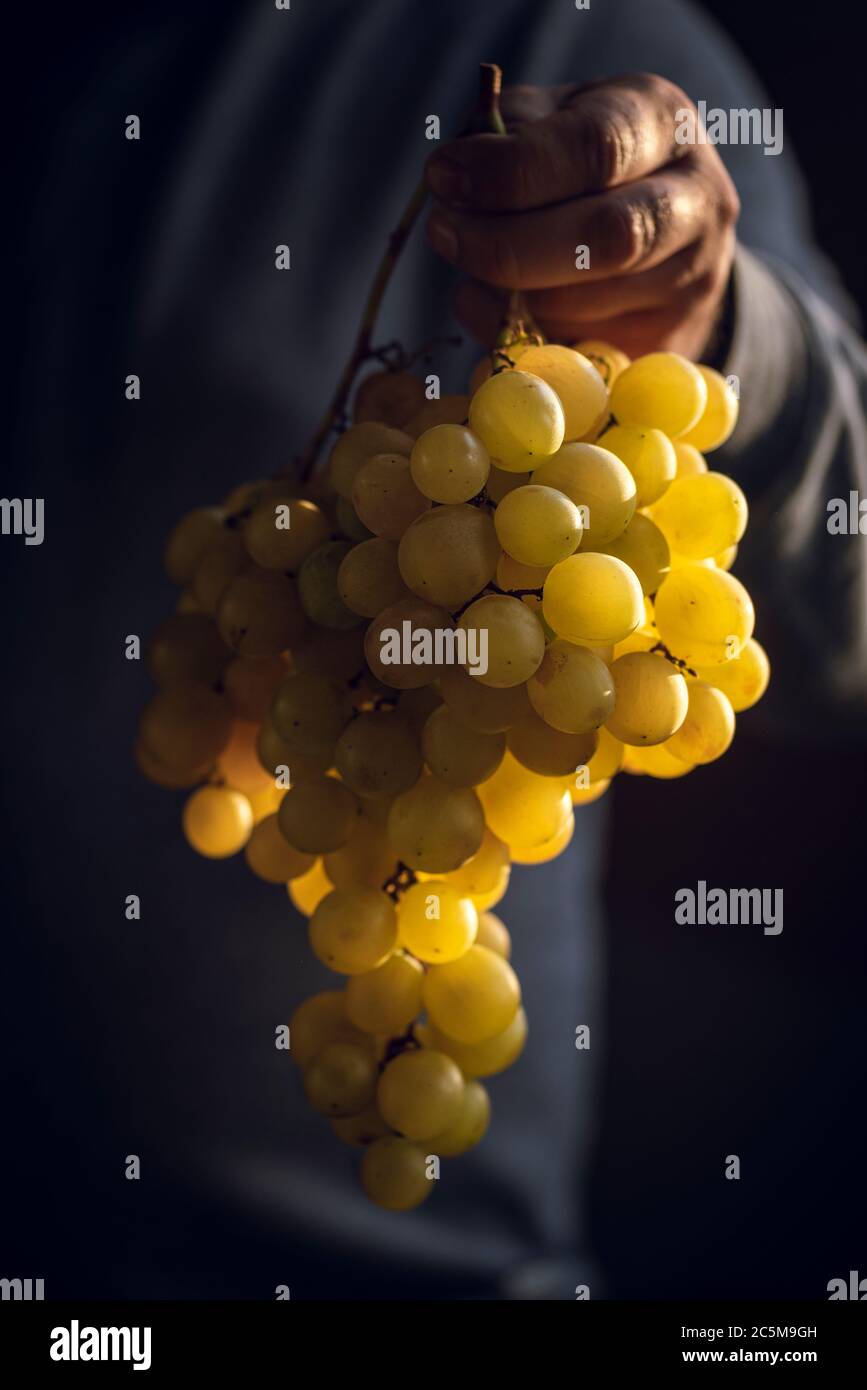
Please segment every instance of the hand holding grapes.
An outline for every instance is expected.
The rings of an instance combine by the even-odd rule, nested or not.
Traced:
[[[670,81],[652,74],[636,74],[573,88],[516,87],[504,91],[501,104],[509,135],[468,135],[439,149],[428,165],[429,184],[439,201],[428,222],[428,238],[437,252],[472,277],[460,286],[457,299],[458,316],[479,340],[489,344],[496,336],[508,289],[522,289],[529,309],[548,337],[565,342],[594,337],[615,342],[632,357],[662,347],[697,359],[704,354],[717,322],[731,267],[740,201],[714,145],[677,143],[678,112],[693,107],[686,95]],[[576,268],[576,247],[589,247],[589,267]]]

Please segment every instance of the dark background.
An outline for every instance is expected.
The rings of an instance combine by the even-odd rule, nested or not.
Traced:
[[[801,749],[761,743],[744,720],[732,751],[720,764],[664,789],[635,778],[619,779],[608,873],[610,952],[604,1102],[592,1194],[592,1228],[613,1297],[818,1297],[830,1278],[867,1266],[863,1203],[865,1059],[863,1028],[865,754],[861,748],[818,749],[808,729]],[[808,179],[818,239],[867,318],[867,259],[863,254],[863,80],[860,48],[850,31],[852,6],[831,0],[819,9],[729,0],[708,5],[760,74]],[[7,87],[11,141],[7,215],[16,243],[8,263],[13,309],[7,337],[15,352],[7,374],[14,448],[26,450],[38,429],[26,384],[30,346],[46,326],[25,315],[39,259],[24,255],[28,210],[52,178],[53,142],[77,96],[119,41],[186,6],[150,0],[147,7],[39,6],[18,15]],[[3,1187],[4,1274],[34,1267],[33,1250],[51,1251],[55,1296],[75,1296],[99,1250],[99,1235],[87,1215],[87,1187],[97,1184],[78,1139],[98,1121],[63,1076],[76,1076],[75,1039],[58,1033],[53,1058],[58,1077],[54,1113],[28,1109],[26,1064],[6,1090],[5,1131],[29,1133],[27,1169],[12,1167]],[[681,881],[669,861],[700,864],[709,884],[752,884],[755,845],[762,845],[764,885],[785,885],[785,931],[777,939],[753,929],[695,929],[672,944],[669,920],[654,920],[651,904],[671,899],[643,885]],[[161,1210],[158,1195],[146,1220],[153,1224],[152,1258],[171,1262],[170,1241],[195,1247],[202,1269],[241,1236],[203,1214]],[[14,880],[16,835],[46,834],[46,869],[50,872],[50,815],[41,829],[24,818],[7,828],[6,947],[7,1019],[20,955],[16,933],[26,928],[26,886]],[[139,225],[133,190],[118,187],[118,235],[94,235],[94,250],[106,263],[107,283],[122,285],[124,266],[134,264]],[[125,304],[121,293],[87,307],[81,335],[123,340]],[[723,1181],[725,1155],[741,1157],[742,1182]],[[43,1228],[33,1231],[33,1191],[45,1192]],[[64,256],[62,218],[45,256]],[[49,1032],[56,1024],[45,999],[32,1004]],[[200,28],[199,47],[217,41],[217,23]],[[82,370],[82,400],[101,389]],[[245,1294],[216,1282],[213,1296]],[[19,1205],[28,1212],[27,1230],[15,1226]],[[15,613],[8,620],[17,626],[35,615]],[[169,90],[161,119],[172,120]]]

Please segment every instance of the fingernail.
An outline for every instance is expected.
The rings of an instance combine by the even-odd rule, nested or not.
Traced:
[[[428,237],[434,249],[449,262],[457,262],[459,251],[459,243],[456,229],[448,217],[441,210],[435,210],[428,221],[427,232]]]
[[[468,173],[461,165],[445,156],[437,156],[428,164],[428,181],[433,192],[445,201],[456,204],[468,202],[471,192],[471,181]]]

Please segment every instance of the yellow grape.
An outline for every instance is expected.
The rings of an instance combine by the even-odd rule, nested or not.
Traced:
[[[618,377],[611,391],[611,410],[618,424],[646,428],[658,428],[671,437],[685,435],[700,419],[707,400],[707,384],[694,363],[673,352],[654,352],[636,359]]]
[[[336,742],[351,718],[352,707],[348,692],[343,684],[326,676],[303,672],[289,674],[278,689],[271,708],[271,723],[289,753],[289,764],[295,755],[318,762],[325,771],[332,764]]]
[[[584,544],[604,544],[622,534],[631,519],[636,507],[636,485],[631,473],[624,463],[611,451],[596,444],[578,442],[566,444],[537,470],[533,477],[534,484],[553,488],[565,494],[575,505],[587,509],[582,514],[584,525]]]
[[[451,610],[457,609],[486,586],[494,576],[500,549],[494,522],[486,511],[468,504],[436,506],[418,517],[403,533],[398,550],[399,569],[404,583],[417,597]]]
[[[483,685],[498,688],[507,688],[521,684],[531,677],[541,662],[545,651],[545,634],[537,618],[519,599],[496,594],[484,595],[465,609],[458,622],[459,629],[478,634],[477,643],[487,642],[487,670],[471,677]]]
[[[361,1181],[366,1195],[377,1205],[387,1210],[406,1211],[417,1207],[431,1194],[434,1179],[428,1179],[426,1157],[416,1144],[407,1139],[387,1134],[370,1144],[363,1157],[361,1169]]]
[[[217,610],[217,621],[222,638],[232,650],[246,657],[272,657],[294,645],[302,638],[306,625],[304,613],[295,582],[284,575],[264,570],[251,569],[238,574],[229,582],[221,596]]]
[[[735,560],[739,549],[738,545],[734,544],[718,554],[714,558],[714,562],[717,567],[725,571],[730,571],[733,566]]]
[[[549,841],[560,830],[570,811],[569,795],[555,779],[538,775],[523,767],[508,750],[495,775],[477,789],[488,826],[495,835],[511,847],[531,848]]]
[[[574,815],[570,813],[564,822],[561,828],[551,839],[536,847],[528,849],[513,849],[513,856],[514,862],[523,865],[535,865],[548,862],[557,857],[567,848],[573,837],[574,831]]]
[[[182,822],[184,835],[191,847],[203,856],[216,859],[228,857],[239,852],[249,839],[253,826],[253,817],[249,801],[242,793],[225,787],[208,786],[200,788],[191,795],[183,809]]]
[[[682,440],[673,440],[677,464],[676,476],[679,478],[699,475],[708,472],[708,466],[702,454],[692,445]]]
[[[447,704],[441,704],[432,712],[422,730],[421,741],[422,753],[429,769],[447,785],[457,787],[473,787],[493,774],[502,759],[507,744],[503,733],[483,734],[462,722]]]
[[[348,980],[345,993],[346,1013],[351,1022],[365,1033],[389,1037],[401,1035],[419,1014],[422,1006],[423,967],[408,955],[399,952],[390,956],[372,971],[353,976]]]
[[[438,964],[458,959],[472,946],[478,930],[478,914],[471,900],[443,879],[433,878],[412,885],[403,895],[399,908],[398,927],[400,944],[421,961]]]
[[[191,588],[201,611],[216,617],[222,597],[233,580],[250,568],[251,563],[245,549],[240,534],[236,531],[224,529],[205,551],[196,568]]]
[[[287,493],[281,497],[268,499],[259,503],[245,523],[242,534],[247,551],[253,560],[264,569],[293,573],[311,552],[328,540],[330,533],[330,523],[320,508],[310,500],[296,498]]]
[[[739,401],[727,379],[714,369],[700,364],[698,369],[705,382],[707,390],[707,400],[700,419],[683,437],[684,441],[704,453],[719,447],[726,442],[733,432],[738,419]]]
[[[430,1147],[440,1157],[457,1156],[470,1150],[479,1143],[487,1131],[490,1120],[490,1099],[484,1087],[478,1081],[471,1081],[465,1084],[458,1116],[449,1127],[430,1140]]]
[[[585,339],[571,345],[575,351],[580,353],[591,362],[602,378],[609,391],[615,380],[630,363],[630,358],[621,350],[607,341],[599,339]]]
[[[586,764],[593,752],[597,742],[595,732],[564,732],[549,724],[535,712],[508,732],[507,739],[509,750],[521,765],[542,776],[551,777],[564,776],[580,765]]]
[[[586,787],[573,785],[570,794],[573,806],[586,805],[598,800],[608,789],[610,785],[610,779],[596,780]]]
[[[227,745],[232,731],[231,712],[226,698],[202,683],[179,683],[157,693],[144,708],[139,725],[139,737],[143,746],[158,765],[175,772],[196,770],[212,764]]]
[[[217,760],[217,775],[232,788],[248,795],[263,791],[273,784],[273,777],[262,766],[257,751],[258,725],[251,722],[236,722],[229,741]]]
[[[282,783],[286,782],[284,769],[289,769],[289,780],[293,786],[296,782],[317,778],[328,769],[328,761],[324,759],[318,760],[294,755],[288,746],[273,727],[270,718],[266,718],[260,726],[257,741],[257,755],[263,767],[273,776],[281,775]]]
[[[309,925],[310,945],[318,960],[336,972],[348,975],[363,974],[376,968],[391,954],[397,942],[397,922],[393,903],[387,895],[377,890],[358,887],[348,890],[334,890],[324,896],[313,912]]]
[[[174,769],[162,765],[150,752],[140,738],[135,741],[134,752],[137,768],[145,778],[152,783],[165,789],[190,789],[205,780],[212,768],[212,762],[209,761],[199,767]]]
[[[494,1037],[510,1025],[521,1003],[521,990],[517,977],[508,962],[485,947],[473,946],[458,959],[443,965],[433,965],[427,970],[423,986],[423,1002],[433,1025],[449,1037],[464,1043],[478,1043]]]
[[[660,588],[655,603],[655,620],[662,640],[672,653],[690,665],[716,665],[737,656],[752,635],[754,623],[754,611],[751,599],[743,585],[729,573],[695,564],[672,570]]]
[[[563,408],[557,394],[539,377],[520,370],[503,370],[484,381],[471,399],[469,410],[469,425],[498,466],[509,473],[531,470],[558,450],[564,439],[565,422]]]
[[[372,456],[384,453],[404,455],[407,459],[412,451],[413,439],[409,434],[385,424],[373,422],[365,422],[352,426],[343,433],[334,445],[329,462],[329,477],[337,493],[345,499],[351,499],[356,476],[363,463]]]
[[[321,860],[317,859],[312,868],[298,879],[290,880],[287,885],[288,895],[294,907],[303,915],[310,918],[324,898],[333,891],[333,885],[327,876]]]
[[[318,1112],[330,1117],[344,1117],[358,1114],[370,1105],[376,1093],[378,1070],[375,1058],[367,1047],[344,1043],[335,1043],[323,1050],[310,1064],[304,1073],[304,1088],[307,1099]]]
[[[652,513],[653,520],[662,529],[673,551],[695,560],[709,558],[738,543],[746,529],[748,510],[746,499],[742,491],[734,481],[722,474],[709,472],[695,476],[677,479],[654,507]]]
[[[569,497],[552,487],[529,484],[510,492],[498,506],[494,515],[494,524],[499,544],[514,559],[525,565],[547,568],[571,555],[580,543],[583,529],[581,514]]]
[[[495,578],[497,585],[504,590],[539,589],[539,598],[530,595],[533,604],[539,604],[541,600],[541,590],[550,566],[536,567],[520,563],[504,551],[499,556]],[[526,596],[524,602],[529,601]]]
[[[573,440],[586,433],[607,406],[607,392],[596,368],[585,356],[571,348],[551,343],[542,345],[532,345],[524,349],[518,358],[520,371],[534,374],[548,384],[556,394],[562,406],[564,418],[564,439]]]
[[[458,1065],[446,1054],[426,1049],[404,1051],[387,1064],[380,1077],[376,1092],[377,1107],[389,1126],[410,1140],[426,1140],[446,1129],[458,1119],[461,1111],[464,1087],[464,1080]]]
[[[305,853],[320,854],[337,850],[347,842],[359,811],[357,800],[351,791],[338,780],[322,776],[292,785],[284,797],[278,813],[280,829],[291,845]]]
[[[339,1043],[359,1045],[365,1041],[365,1035],[349,1021],[346,1010],[346,996],[344,991],[322,991],[304,1000],[290,1017],[289,1026],[290,1056],[303,1071],[327,1048]]]
[[[334,887],[344,889],[360,886],[381,889],[383,884],[393,875],[397,868],[397,858],[390,846],[383,826],[378,826],[363,815],[356,820],[346,844],[339,849],[324,855],[322,861],[326,874]],[[383,805],[387,806],[388,802],[383,799]]]
[[[503,870],[509,870],[509,847],[487,828],[478,851],[459,868],[443,876],[462,896],[481,897],[498,888]]]
[[[698,668],[696,673],[698,677],[716,687],[727,695],[735,712],[741,712],[752,707],[761,699],[767,688],[770,677],[770,664],[765,650],[753,637],[745,643],[739,655],[732,660],[719,665]]]
[[[711,763],[723,755],[731,744],[735,731],[735,715],[730,701],[723,691],[704,681],[692,680],[688,687],[688,709],[685,718],[675,734],[666,743],[667,751],[691,765]]]
[[[278,788],[274,783],[270,782],[267,786],[256,792],[246,793],[252,809],[254,826],[258,826],[260,822],[270,815],[275,815],[285,792],[285,788]]]
[[[489,500],[495,504],[499,504],[505,496],[516,488],[522,486],[530,481],[533,473],[526,471],[516,472],[503,470],[492,464],[486,486],[486,493]]]
[[[627,750],[632,764],[624,770],[648,775],[659,780],[673,780],[685,775],[693,770],[693,765],[681,760],[670,751],[667,743],[644,747],[632,747]]]
[[[354,613],[371,618],[406,595],[406,587],[400,573],[397,546],[391,541],[378,537],[373,537],[353,547],[342,559],[337,573],[337,588],[343,603]]]
[[[614,689],[609,669],[605,662],[588,648],[558,638],[547,645],[543,661],[527,685],[529,700],[537,714],[554,729],[566,734],[583,735],[603,724],[614,708]]]
[[[180,587],[190,583],[203,556],[212,543],[222,535],[229,534],[222,525],[226,514],[222,509],[209,507],[195,509],[181,518],[170,533],[165,552],[165,570],[171,582]]]
[[[414,786],[422,770],[422,759],[418,738],[406,722],[395,712],[375,711],[361,714],[347,725],[337,742],[334,757],[335,766],[346,785],[359,795],[367,797],[393,796]]]
[[[470,789],[450,787],[434,776],[425,776],[412,788],[396,797],[390,809],[387,828],[389,840],[399,859],[412,868],[434,873],[445,873],[457,869],[478,851],[484,836],[485,818],[478,796]]]
[[[430,1022],[417,1026],[415,1033],[424,1048],[430,1047],[447,1054],[455,1060],[466,1078],[488,1077],[502,1072],[514,1063],[520,1055],[525,1045],[528,1031],[526,1014],[523,1008],[519,1007],[507,1027],[497,1034],[483,1041],[472,1044],[463,1043],[447,1036]]]
[[[201,613],[177,613],[162,622],[148,642],[146,660],[148,673],[157,685],[165,686],[184,681],[197,681],[205,685],[217,683],[231,655],[211,617]]]
[[[608,731],[622,743],[633,745],[649,745],[662,743],[680,727],[687,715],[688,697],[686,680],[664,656],[651,653],[634,652],[614,660],[610,670],[615,689],[615,708],[607,722]]]
[[[430,507],[431,503],[418,489],[412,477],[408,458],[398,453],[379,453],[366,460],[357,472],[353,486],[352,499],[357,515],[372,533],[393,541],[399,540],[409,524]]]
[[[355,424],[373,421],[396,427],[402,427],[422,405],[425,399],[424,383],[411,372],[385,369],[373,373],[364,378],[356,389],[353,405],[353,420]]]
[[[282,653],[270,658],[251,658],[235,656],[230,660],[223,673],[223,684],[226,696],[237,718],[253,722],[261,722],[269,712],[278,687],[288,673],[288,665]]]
[[[677,458],[673,444],[661,430],[616,425],[604,432],[599,439],[599,446],[609,450],[622,460],[632,474],[636,488],[636,507],[644,507],[661,497],[675,477],[677,469]]]
[[[460,394],[446,394],[435,400],[426,400],[404,426],[405,431],[416,440],[428,430],[442,424],[466,425],[469,407],[469,396]]]
[[[368,627],[364,639],[364,650],[368,666],[373,675],[390,687],[402,690],[414,689],[432,683],[443,669],[433,659],[427,660],[429,647],[432,656],[436,655],[435,642],[436,634],[446,632],[455,626],[449,612],[411,596],[392,605],[378,614]],[[403,643],[400,662],[387,661],[382,658],[390,654],[387,634],[396,633],[400,639],[408,622],[410,656],[414,653],[426,659],[415,661],[404,660]]]
[[[362,617],[347,608],[340,595],[338,584],[338,576],[342,562],[353,547],[349,541],[329,541],[307,556],[298,573],[298,593],[303,610],[311,621],[327,629],[348,630],[361,625]]]
[[[333,510],[335,525],[342,537],[357,544],[372,538],[372,534],[358,517],[351,500],[339,496],[334,501]]]
[[[365,1147],[391,1132],[374,1104],[367,1107],[357,1115],[331,1118],[331,1128],[336,1137],[342,1142],[352,1146]]]
[[[505,925],[497,915],[489,911],[482,911],[479,916],[479,925],[475,944],[486,947],[507,960],[510,958],[512,945],[510,934]]]
[[[417,438],[410,457],[410,464],[413,481],[422,494],[436,503],[449,504],[465,503],[478,494],[485,485],[490,471],[490,456],[482,443],[471,430],[460,424],[444,423],[427,430]]]
[[[498,875],[496,883],[489,889],[483,892],[470,894],[478,912],[484,912],[500,903],[505,896],[510,882],[511,867],[509,863],[501,869]]]
[[[543,591],[543,612],[546,621],[559,637],[573,643],[607,644],[623,641],[642,621],[644,610],[642,588],[634,572],[622,561],[611,555],[589,552],[575,555],[553,567],[546,579]]]
[[[622,743],[604,726],[597,731],[599,741],[596,749],[587,764],[590,785],[602,781],[607,781],[614,777],[622,765],[624,749]]]
[[[649,516],[636,512],[623,534],[615,540],[597,548],[602,553],[612,555],[621,560],[633,570],[646,596],[655,593],[668,573],[671,565],[669,546],[664,534]]]
[[[272,813],[260,821],[254,828],[245,849],[245,856],[248,866],[255,875],[266,882],[273,884],[285,883],[308,873],[315,863],[314,856],[298,851],[290,845],[279,829],[277,815]]]
[[[503,732],[518,722],[530,708],[525,683],[500,689],[481,684],[479,680],[459,667],[453,666],[444,668],[440,674],[439,683],[445,703],[453,710],[460,720],[481,733],[494,733]]]

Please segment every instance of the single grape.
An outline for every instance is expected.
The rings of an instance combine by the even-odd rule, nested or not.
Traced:
[[[770,680],[770,665],[766,652],[754,638],[750,638],[745,644],[739,655],[732,660],[719,665],[697,668],[697,676],[725,693],[728,697],[735,713],[751,708],[762,698]]]
[[[636,488],[636,506],[640,508],[654,502],[664,494],[677,473],[677,457],[673,444],[661,430],[617,425],[605,431],[599,438],[599,446],[607,449],[621,459],[632,475]]]
[[[556,392],[539,377],[520,370],[506,370],[493,375],[480,386],[470,402],[469,413],[470,427],[499,467],[505,471],[516,472],[531,470],[557,451],[563,441],[565,426],[563,408]]]
[[[366,1150],[362,1161],[361,1180],[366,1195],[378,1206],[394,1211],[405,1211],[418,1207],[430,1194],[434,1183],[427,1175],[427,1164],[425,1156],[416,1144],[405,1138],[389,1135],[373,1141]]]
[[[195,509],[181,518],[170,533],[165,552],[165,569],[170,581],[180,587],[190,583],[203,556],[209,547],[224,531],[223,524],[225,513],[222,509],[211,507]]]
[[[502,733],[483,734],[462,722],[448,705],[442,703],[432,713],[424,726],[421,737],[421,751],[429,769],[447,785],[457,787],[473,787],[493,774],[502,759],[507,743]]]
[[[421,1048],[403,1052],[387,1064],[379,1080],[376,1093],[377,1107],[390,1127],[409,1139],[426,1140],[441,1132],[457,1121],[461,1112],[465,1079],[456,1063],[444,1053]]]
[[[557,639],[547,645],[542,663],[527,685],[529,700],[537,715],[554,729],[569,735],[583,735],[600,727],[614,710],[614,688],[609,669],[605,662],[587,647]]]
[[[310,870],[315,862],[314,856],[294,849],[280,831],[277,814],[269,814],[255,826],[244,851],[248,866],[257,877],[271,884],[285,883],[292,879],[299,878]]]
[[[545,648],[545,634],[536,616],[518,599],[501,595],[484,595],[466,608],[459,620],[458,628],[468,633],[468,652],[473,639],[479,668],[471,676],[483,685],[498,688],[506,688],[522,684],[530,678],[541,663]]]
[[[253,826],[252,810],[246,797],[240,792],[223,787],[206,786],[194,791],[184,806],[182,820],[184,834],[190,846],[203,856],[216,859],[228,857],[240,851],[249,839]]]
[[[482,733],[494,733],[503,732],[518,722],[530,708],[526,684],[520,684],[510,687],[497,688],[485,685],[459,667],[447,667],[439,675],[439,685],[445,702],[463,723]]]
[[[613,386],[610,400],[612,413],[620,425],[659,429],[671,437],[687,434],[700,419],[707,401],[707,387],[705,379],[693,363],[673,352],[653,352],[636,359],[619,376]]]
[[[478,914],[471,900],[443,879],[433,878],[413,885],[405,892],[401,900],[398,917],[399,942],[420,961],[438,964],[458,959],[472,946],[478,930]]]
[[[355,546],[347,552],[340,564],[337,579],[338,592],[343,602],[352,612],[372,619],[385,608],[405,597],[407,590],[399,569],[397,545],[380,537],[373,537]]]
[[[398,857],[411,867],[433,873],[445,873],[458,868],[477,852],[484,836],[485,819],[479,799],[473,790],[449,787],[434,776],[424,776],[414,787],[395,798],[388,816],[388,837]]]
[[[517,1060],[524,1048],[528,1031],[526,1014],[523,1008],[518,1008],[509,1024],[499,1033],[481,1042],[470,1044],[460,1042],[442,1032],[430,1021],[415,1028],[416,1035],[423,1047],[430,1047],[447,1054],[454,1059],[467,1079],[492,1076],[505,1070]]]
[[[225,698],[207,686],[193,682],[177,683],[156,694],[144,708],[139,725],[139,737],[144,747],[157,764],[176,772],[198,769],[214,763],[229,741],[232,729],[231,711]]]
[[[309,926],[310,945],[318,960],[336,972],[348,975],[359,975],[373,970],[387,959],[397,943],[397,925],[394,905],[387,895],[377,890],[362,888],[347,890],[333,890],[322,898],[312,915]]]
[[[379,889],[398,870],[397,858],[390,846],[384,827],[373,824],[363,813],[354,824],[346,844],[339,849],[324,855],[322,862],[326,873],[334,887],[344,889],[360,886]],[[383,805],[388,806],[388,801],[383,798]]]
[[[707,390],[707,401],[698,422],[683,436],[683,442],[694,447],[704,453],[719,447],[726,442],[733,432],[738,419],[739,401],[731,385],[720,373],[707,366],[699,364],[698,369],[705,382]]]
[[[503,1032],[512,1021],[521,1003],[521,992],[517,977],[508,962],[485,947],[473,946],[458,959],[442,965],[433,965],[427,970],[423,986],[423,1001],[433,1025],[449,1037],[464,1043],[480,1043]]]
[[[519,371],[534,374],[546,382],[556,394],[561,403],[564,416],[564,439],[574,440],[585,434],[607,407],[607,392],[596,368],[585,356],[571,348],[551,343],[542,345],[531,345],[522,350],[517,359]]]
[[[352,1023],[366,1033],[381,1036],[400,1036],[421,1012],[422,1002],[421,997],[424,972],[418,961],[401,952],[397,952],[372,971],[352,976],[348,981],[346,989],[346,1013]]]
[[[421,408],[425,399],[424,383],[410,371],[393,371],[385,369],[372,374],[363,379],[356,390],[353,408],[353,420],[355,424],[373,421],[397,428],[402,426]]]
[[[397,603],[382,611],[370,624],[364,637],[364,650],[370,671],[388,686],[396,689],[407,690],[431,684],[443,670],[437,659],[436,639],[439,634],[441,651],[443,646],[443,634],[450,634],[455,625],[449,613],[413,596]]]
[[[578,766],[587,763],[595,750],[597,739],[595,731],[575,733],[561,731],[548,723],[534,711],[526,719],[509,731],[507,738],[509,751],[521,765],[542,776],[553,777],[568,775]]]
[[[334,889],[326,874],[321,860],[317,859],[312,868],[304,875],[287,883],[288,895],[294,907],[303,915],[309,918],[327,895]]]
[[[636,506],[636,485],[631,473],[624,463],[609,450],[591,443],[568,443],[535,471],[533,483],[557,490],[564,494],[578,507],[584,509],[581,514],[584,528],[583,545],[604,544],[622,534],[632,517]]]
[[[293,785],[283,798],[278,815],[281,831],[292,846],[306,853],[320,854],[337,850],[347,842],[359,810],[357,800],[351,791],[342,783],[331,777],[321,777]]]
[[[442,423],[427,430],[417,438],[409,460],[413,479],[421,494],[435,502],[445,504],[457,504],[467,502],[481,492],[487,480],[491,466],[489,453],[471,430],[458,423]]]
[[[325,770],[332,765],[336,743],[353,714],[349,694],[342,683],[329,677],[310,673],[293,673],[286,677],[275,695],[271,710],[271,723],[288,751],[291,759],[296,756],[312,759]]]
[[[358,1114],[372,1103],[376,1093],[378,1073],[376,1061],[368,1048],[347,1043],[335,1043],[325,1049],[310,1064],[304,1073],[304,1088],[308,1101],[318,1112],[330,1117],[344,1117]]]
[[[500,549],[493,521],[487,512],[467,504],[434,507],[421,515],[407,527],[400,541],[398,559],[401,576],[407,587],[420,598],[450,610],[456,609],[483,589],[494,576]]]
[[[727,695],[721,690],[701,680],[691,680],[688,685],[688,710],[676,732],[666,742],[666,750],[691,766],[710,763],[723,755],[731,744],[735,731],[735,714]]]
[[[336,1044],[361,1045],[365,1040],[365,1035],[349,1021],[346,1009],[346,994],[342,991],[331,990],[318,993],[303,1001],[290,1017],[289,1024],[290,1057],[302,1070],[306,1070],[313,1060],[328,1048]]]
[[[338,581],[339,570],[344,559],[353,547],[346,541],[329,541],[314,551],[304,560],[298,575],[298,593],[303,610],[312,621],[321,627],[339,630],[347,630],[361,625],[363,619],[347,607],[340,595]]]
[[[510,934],[505,925],[497,915],[489,911],[484,911],[479,914],[479,926],[475,944],[486,947],[507,960],[510,958],[512,945]]]
[[[377,711],[359,715],[347,725],[337,742],[334,758],[336,768],[346,785],[359,795],[369,797],[391,797],[414,786],[422,770],[422,758],[418,738],[398,713]]]
[[[569,795],[556,779],[538,775],[522,766],[508,750],[503,761],[494,776],[478,788],[478,797],[482,804],[487,825],[495,835],[511,847],[517,846],[531,848],[550,840],[561,828],[571,811]]]
[[[235,790],[251,795],[261,791],[273,784],[273,777],[262,766],[258,753],[258,740],[259,726],[252,722],[239,721],[234,724],[229,741],[218,757],[216,770],[219,778]]]
[[[441,1157],[455,1156],[467,1152],[479,1143],[487,1131],[490,1121],[490,1099],[484,1087],[478,1081],[470,1081],[465,1084],[460,1113],[450,1127],[430,1140],[430,1148]]]
[[[413,438],[402,431],[386,424],[371,422],[364,422],[352,426],[340,435],[332,451],[329,462],[329,477],[338,494],[345,499],[351,499],[354,482],[359,469],[368,458],[381,453],[397,453],[409,458],[413,445]]]
[[[228,585],[220,598],[217,614],[218,627],[225,643],[241,655],[251,657],[273,657],[298,642],[304,634],[306,623],[296,586],[292,579],[270,571],[252,569],[237,575]]]
[[[446,394],[438,399],[426,401],[404,426],[405,431],[416,440],[428,430],[442,424],[465,425],[468,417],[469,396],[459,394]]]
[[[706,472],[695,476],[676,479],[652,510],[653,521],[663,531],[673,551],[694,560],[709,558],[737,544],[743,535],[747,525],[748,507],[744,493],[734,481],[720,473]]]
[[[606,644],[622,641],[639,625],[644,614],[643,596],[640,583],[629,566],[613,556],[590,552],[574,555],[552,568],[546,579],[543,591],[543,612],[546,621],[559,637],[574,643]]]
[[[696,564],[672,570],[660,588],[655,601],[655,619],[662,640],[672,653],[691,666],[720,664],[737,656],[752,635],[754,620],[754,610],[749,594],[739,581],[726,572]]]
[[[226,696],[236,716],[241,719],[260,723],[269,712],[275,693],[288,672],[287,660],[282,653],[270,658],[252,658],[233,656],[223,672],[223,684]]]
[[[571,345],[575,351],[580,353],[591,362],[602,378],[609,391],[617,378],[630,363],[630,359],[624,352],[605,340],[597,339],[585,339]]]
[[[652,745],[664,742],[681,726],[687,714],[688,694],[686,681],[673,664],[663,656],[652,653],[635,652],[618,658],[611,666],[611,676],[615,689],[615,709],[607,721],[608,731],[622,743],[633,745]]]
[[[583,530],[581,513],[568,496],[554,488],[533,483],[510,492],[497,507],[494,517],[494,524],[500,545],[514,559],[528,566],[548,568],[571,555],[580,543]]]
[[[376,535],[394,541],[399,541],[407,527],[432,504],[418,489],[412,477],[409,460],[401,453],[380,453],[366,460],[357,472],[352,491],[352,500],[358,516],[369,530]]]

